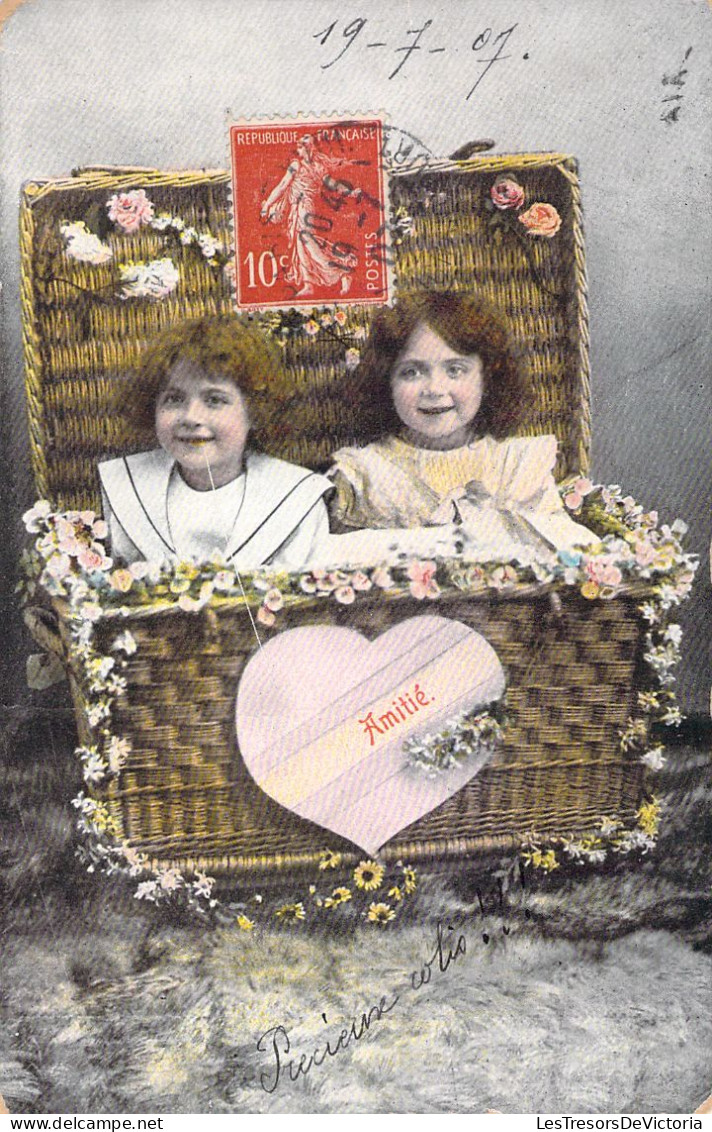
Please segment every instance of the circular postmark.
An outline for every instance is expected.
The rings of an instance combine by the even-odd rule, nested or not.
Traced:
[[[407,172],[426,169],[440,161],[429,147],[417,138],[414,134],[395,126],[383,123],[383,141],[381,151],[382,166],[386,172],[390,173],[398,171]]]

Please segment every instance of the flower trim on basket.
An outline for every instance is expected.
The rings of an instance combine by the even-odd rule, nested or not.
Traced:
[[[76,749],[88,788],[104,785],[120,774],[131,751],[130,740],[111,731],[112,705],[127,687],[122,670],[137,647],[135,636],[120,621],[150,610],[177,608],[192,613],[248,602],[257,607],[256,622],[270,631],[287,609],[317,598],[348,605],[381,591],[383,601],[405,594],[422,601],[437,600],[444,591],[501,591],[543,583],[576,588],[587,600],[609,600],[632,584],[645,582],[645,599],[638,609],[649,625],[644,656],[650,675],[650,687],[638,694],[638,714],[628,721],[620,736],[620,750],[655,771],[664,764],[663,744],[649,745],[650,724],[680,725],[681,717],[673,689],[682,633],[669,614],[689,593],[697,566],[697,557],[685,552],[680,541],[687,528],[680,521],[659,527],[657,513],[647,512],[617,487],[601,487],[580,476],[560,485],[566,507],[600,536],[600,542],[578,553],[561,552],[556,563],[469,563],[460,559],[405,562],[401,567],[321,570],[292,575],[263,572],[240,576],[218,556],[205,563],[139,563],[117,567],[105,550],[106,523],[92,511],[53,512],[50,502],[41,499],[23,516],[28,532],[36,536],[33,548],[23,553],[24,579],[17,588],[26,604],[44,593],[67,600],[71,657],[80,670],[88,720],[96,742]],[[415,872],[405,863],[401,874],[387,877],[381,864],[364,861],[327,891],[309,884],[308,893],[270,910],[259,893],[222,911],[248,932],[259,921],[296,922],[340,911],[382,927],[396,919],[404,899],[415,891]],[[190,877],[155,862],[119,839],[117,826],[104,802],[81,793],[74,801],[84,842],[79,852],[90,871],[121,872],[139,881],[135,897],[155,903],[186,903],[200,909],[217,909],[213,879],[200,872]],[[546,850],[533,840],[522,858],[535,868],[554,869],[564,857],[578,863],[599,863],[601,854],[651,850],[659,823],[659,808],[654,800],[642,805],[635,830],[601,818],[600,828],[582,841],[562,839]],[[461,731],[473,726],[495,742],[497,720],[459,721],[452,734],[433,736],[427,751],[414,759],[434,767],[455,757]],[[117,633],[106,656],[94,648],[96,623],[116,617]],[[325,849],[318,871],[337,869],[342,855]]]
[[[346,310],[337,306],[330,309],[322,307],[303,312],[294,308],[262,312],[248,316],[252,320],[257,322],[261,329],[285,352],[291,340],[303,336],[337,343],[342,350],[341,363],[346,372],[350,372],[358,366],[361,354],[360,347],[367,337],[367,329],[363,313],[356,309]]]
[[[427,776],[433,778],[463,764],[476,756],[491,755],[503,741],[503,729],[499,718],[501,711],[498,704],[492,704],[488,708],[461,712],[447,721],[438,732],[408,738],[403,745],[409,764]]]
[[[505,232],[511,233],[520,243],[537,283],[542,290],[560,300],[564,297],[549,288],[543,280],[530,246],[531,238],[553,239],[559,232],[562,224],[562,219],[556,207],[548,202],[534,201],[524,210],[527,192],[517,181],[507,177],[500,177],[492,183],[484,203],[485,211],[490,213],[488,224],[495,242],[501,240]]]
[[[620,857],[634,853],[646,854],[654,849],[657,842],[662,808],[660,801],[654,796],[643,802],[636,813],[636,825],[632,828],[626,828],[621,822],[605,817],[600,818],[594,831],[586,837],[576,839],[561,837],[551,841],[531,835],[525,849],[520,858],[524,864],[541,871],[550,872],[569,862],[578,865],[600,865],[616,856]]]
[[[171,243],[186,247],[194,247],[211,267],[222,269],[228,260],[227,252],[208,229],[200,230],[188,224],[180,217],[165,213],[156,213],[154,205],[142,188],[113,194],[105,203],[105,210],[95,204],[90,208],[84,220],[74,221],[61,220],[59,226],[60,234],[64,242],[64,253],[67,259],[99,267],[105,266],[115,260],[115,250],[104,238],[110,233],[122,240],[121,251],[130,248],[132,239],[144,228],[162,234],[167,248]],[[56,278],[101,301],[104,295],[112,293],[121,300],[142,299],[163,300],[176,290],[180,281],[180,271],[171,257],[165,256],[148,261],[134,260],[129,254],[126,259],[114,262],[119,275],[106,285],[93,288],[84,287],[70,280]]]

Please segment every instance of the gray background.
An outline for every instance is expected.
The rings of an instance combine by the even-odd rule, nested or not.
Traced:
[[[3,439],[2,494],[6,575],[11,576],[20,543],[19,515],[33,500],[22,387],[17,211],[22,181],[63,174],[84,163],[173,167],[226,166],[225,111],[240,116],[385,110],[392,123],[416,135],[436,153],[448,154],[470,138],[493,137],[500,151],[557,150],[578,155],[583,183],[590,293],[593,385],[594,477],[621,485],[668,520],[680,515],[690,523],[693,548],[705,556],[708,543],[709,442],[710,226],[710,7],[705,0],[461,0],[449,3],[285,0],[26,0],[3,27],[0,84],[2,130],[0,142],[2,293]],[[707,640],[710,634],[709,568],[705,561],[683,619],[686,635],[679,691],[685,710],[708,712]],[[22,701],[25,642],[20,638],[11,596],[4,607],[7,706]],[[488,26],[496,34],[516,24],[503,61],[493,66],[468,102],[466,96],[482,69],[471,43]],[[370,22],[338,64],[321,69],[344,45],[343,26],[360,15]],[[389,79],[412,35],[429,18],[434,22],[397,77]],[[664,95],[683,93],[678,122],[663,123]],[[684,86],[663,85],[662,78],[677,71],[691,46]],[[323,47],[314,36],[339,19],[329,42]],[[386,41],[387,47],[367,49],[372,41]]]

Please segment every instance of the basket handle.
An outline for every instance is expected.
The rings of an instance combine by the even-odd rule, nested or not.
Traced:
[[[71,172],[72,177],[80,177],[87,173],[101,173],[121,175],[124,174],[153,174],[158,171],[153,167],[131,166],[111,165],[85,165],[78,167],[74,167]]]
[[[449,160],[456,161],[464,161],[469,159],[475,154],[487,151],[493,148],[496,143],[494,139],[481,139],[468,142],[461,146],[451,154]]]

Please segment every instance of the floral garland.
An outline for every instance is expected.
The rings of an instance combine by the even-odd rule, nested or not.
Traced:
[[[98,266],[106,265],[114,259],[114,250],[102,237],[110,231],[130,238],[145,228],[163,234],[167,240],[185,247],[194,246],[210,266],[220,268],[226,264],[228,257],[224,248],[208,230],[199,231],[179,217],[166,213],[156,214],[154,205],[142,188],[112,195],[106,202],[106,213],[91,209],[86,221],[60,221],[60,233],[63,238],[65,255],[71,260]],[[129,259],[117,263],[118,279],[104,288],[88,289],[67,280],[72,286],[101,300],[102,291],[114,291],[121,300],[139,299],[162,300],[176,290],[180,280],[179,270],[173,260],[167,256],[148,261],[136,261]]]
[[[552,239],[559,233],[562,223],[562,219],[556,207],[548,202],[535,201],[523,212],[526,196],[525,188],[511,178],[499,178],[490,187],[489,194],[485,201],[485,210],[490,213],[488,224],[495,241],[501,240],[504,233],[508,232],[520,242],[532,272],[541,290],[561,301],[563,296],[546,285],[535,261],[530,244],[530,238]]]
[[[271,337],[284,352],[292,339],[304,336],[337,342],[343,350],[342,364],[347,372],[354,370],[360,362],[360,344],[367,338],[367,329],[363,322],[353,321],[356,313],[337,307],[331,310],[316,307],[306,313],[293,308],[262,312],[252,316],[259,324],[261,329]]]
[[[447,721],[442,729],[436,733],[410,737],[403,744],[409,763],[427,776],[433,778],[479,756],[490,756],[502,742],[503,731],[499,718],[499,705],[492,705],[487,710],[465,711]]]
[[[561,552],[555,561],[528,564],[415,561],[396,567],[376,566],[367,570],[315,570],[299,575],[259,572],[240,576],[216,554],[208,563],[137,563],[117,567],[105,551],[106,523],[91,511],[54,512],[49,502],[42,499],[23,516],[28,531],[36,536],[33,548],[23,553],[24,579],[18,587],[25,602],[35,599],[39,591],[67,599],[72,656],[82,668],[88,720],[97,737],[95,744],[77,749],[87,786],[91,788],[119,776],[131,752],[130,740],[111,733],[111,707],[127,686],[122,670],[138,645],[129,629],[118,632],[106,656],[94,648],[95,625],[104,617],[126,618],[136,607],[179,608],[186,612],[247,600],[257,606],[256,621],[268,631],[278,625],[279,613],[315,597],[349,606],[374,589],[427,601],[437,600],[445,586],[473,593],[488,589],[499,591],[534,581],[575,587],[586,600],[610,600],[627,585],[644,580],[647,594],[639,609],[648,624],[645,658],[653,677],[651,689],[638,694],[639,717],[629,719],[620,736],[620,747],[653,771],[664,764],[662,744],[648,745],[649,724],[654,721],[675,727],[682,721],[673,690],[682,632],[678,625],[669,623],[670,611],[688,595],[697,567],[696,557],[685,552],[680,541],[687,528],[679,521],[658,527],[658,514],[646,511],[617,487],[596,486],[581,476],[560,485],[565,507],[600,535],[600,542],[578,553]],[[105,804],[83,793],[73,803],[79,811],[79,827],[86,840],[82,853],[89,870],[122,871],[139,880],[136,897],[154,902],[181,899],[200,907],[216,908],[212,879],[200,873],[190,878],[154,863],[118,838],[118,829]],[[305,919],[309,908],[322,913],[344,905],[370,923],[389,924],[411,889],[402,878],[386,877],[381,864],[362,862],[327,894],[310,885],[308,898],[281,905],[270,913],[280,921]],[[536,868],[557,868],[562,853],[573,861],[597,863],[602,852],[647,852],[654,844],[659,812],[653,799],[638,811],[638,828],[630,831],[603,818],[599,829],[580,841],[559,840],[557,848],[544,849],[533,841],[523,859]],[[498,722],[487,717],[460,721],[421,747],[414,760],[434,767],[459,757],[463,730],[474,731],[474,742],[496,742]],[[371,901],[366,908],[352,897],[383,890],[390,900]],[[254,926],[246,905],[237,909],[245,931]]]
[[[559,868],[567,861],[579,866],[604,864],[611,856],[622,856],[634,853],[646,854],[655,848],[661,817],[661,805],[658,799],[652,797],[640,805],[636,813],[636,824],[632,829],[624,827],[622,823],[606,817],[600,819],[597,829],[589,835],[579,839],[559,838],[553,843],[542,847],[535,835],[531,836],[521,857],[523,863],[535,869],[550,872]]]

